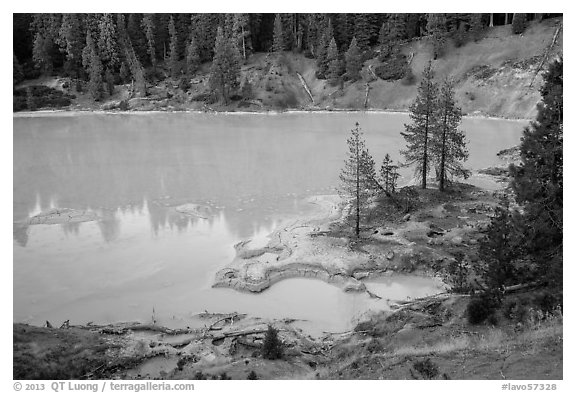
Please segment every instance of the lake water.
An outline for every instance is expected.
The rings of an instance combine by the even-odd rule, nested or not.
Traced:
[[[52,114],[14,117],[13,215],[15,224],[50,208],[90,209],[102,217],[99,221],[50,225],[15,226],[13,251],[14,321],[41,324],[47,319],[56,325],[69,318],[72,323],[131,321],[149,321],[153,313],[160,323],[175,327],[188,326],[191,316],[199,312],[244,312],[263,317],[287,317],[308,320],[315,330],[344,330],[369,309],[386,309],[386,299],[395,300],[439,292],[441,284],[431,279],[401,277],[382,279],[368,285],[385,300],[372,300],[365,294],[348,294],[333,286],[316,280],[294,279],[283,281],[260,294],[246,294],[211,286],[215,272],[233,260],[235,242],[252,237],[263,238],[284,221],[310,212],[313,207],[304,200],[313,195],[334,193],[347,148],[345,139],[357,120],[364,131],[367,145],[378,165],[387,152],[397,161],[405,144],[400,132],[409,118],[404,114],[348,113],[295,113],[268,115],[159,113],[154,114]],[[465,119],[461,127],[468,133],[470,156],[467,167],[477,169],[498,164],[497,151],[518,144],[525,122],[484,119]],[[211,208],[207,219],[179,214],[173,207],[191,202]],[[400,184],[413,182],[411,170],[403,168]],[[481,186],[495,187],[483,177],[476,176],[469,180]]]

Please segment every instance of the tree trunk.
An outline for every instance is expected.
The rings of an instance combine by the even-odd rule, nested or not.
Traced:
[[[439,189],[442,193],[443,192],[445,187],[445,166],[446,144],[446,129],[447,125],[446,110],[444,113],[443,125],[442,144],[441,158],[440,167],[440,180]]]
[[[244,60],[246,60],[247,59],[246,52],[245,37],[244,28],[243,26],[241,27],[242,31],[242,36],[243,54]]]
[[[360,163],[359,144],[357,140],[356,149],[356,225],[355,229],[356,237],[359,237],[360,227]]]
[[[429,115],[428,113],[426,117],[425,130],[424,151],[423,155],[422,176],[422,189],[426,189],[427,185],[426,179],[427,175],[427,166],[428,154],[427,150],[428,146],[428,142],[429,120]]]

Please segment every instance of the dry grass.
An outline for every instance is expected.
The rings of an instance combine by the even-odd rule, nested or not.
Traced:
[[[464,350],[470,348],[470,338],[466,336],[461,336],[431,345],[415,347],[411,346],[400,348],[394,351],[393,356],[422,356],[436,354],[442,354]]]

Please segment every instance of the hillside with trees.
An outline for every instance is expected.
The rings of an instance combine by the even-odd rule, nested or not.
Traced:
[[[235,110],[250,111],[295,109],[308,110],[364,109],[369,110],[407,110],[416,95],[416,87],[428,62],[432,59],[438,78],[453,77],[454,97],[460,101],[463,113],[514,118],[529,118],[535,116],[544,65],[562,53],[562,14],[13,14],[14,111],[46,108],[146,110]]]

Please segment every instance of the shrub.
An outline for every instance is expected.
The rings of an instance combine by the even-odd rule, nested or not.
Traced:
[[[13,95],[13,111],[28,110],[34,110],[38,108],[59,108],[68,106],[71,104],[71,100],[75,98],[75,96],[63,92],[49,87],[39,85],[37,86],[32,86],[22,89],[14,90]]]
[[[518,322],[524,323],[527,319],[528,315],[528,300],[524,298],[520,298],[515,300],[509,300],[504,303],[502,308],[502,312],[505,317],[513,321]]]
[[[406,70],[404,77],[402,80],[402,84],[406,86],[408,86],[412,85],[416,82],[416,78],[410,66]]]
[[[545,313],[552,313],[557,307],[562,305],[562,298],[547,292],[543,292],[545,293],[540,293],[535,296],[534,300],[534,304],[541,310]]]
[[[424,379],[430,380],[435,378],[439,373],[438,368],[428,357],[426,360],[414,362],[413,365],[414,370],[418,372],[422,377]]]
[[[487,294],[483,294],[478,297],[472,298],[467,307],[467,314],[469,323],[474,325],[479,324],[487,320],[495,311],[497,307],[497,303],[492,296]]]
[[[405,75],[407,71],[407,63],[406,59],[404,55],[399,55],[395,57],[388,60],[380,66],[376,67],[374,71],[377,76],[381,79],[386,80],[397,80],[402,79]]]
[[[247,378],[247,380],[257,380],[259,379],[257,375],[253,369],[248,375]]]
[[[445,283],[450,286],[450,291],[454,293],[466,294],[470,292],[470,286],[468,278],[469,277],[470,269],[469,263],[467,262],[466,257],[463,253],[459,252],[454,255],[455,259],[448,264],[446,271],[447,275],[444,280]]]
[[[266,333],[262,349],[262,356],[266,359],[274,360],[282,358],[283,354],[283,345],[282,341],[278,337],[278,330],[273,327],[272,325],[268,325],[268,329]]]

